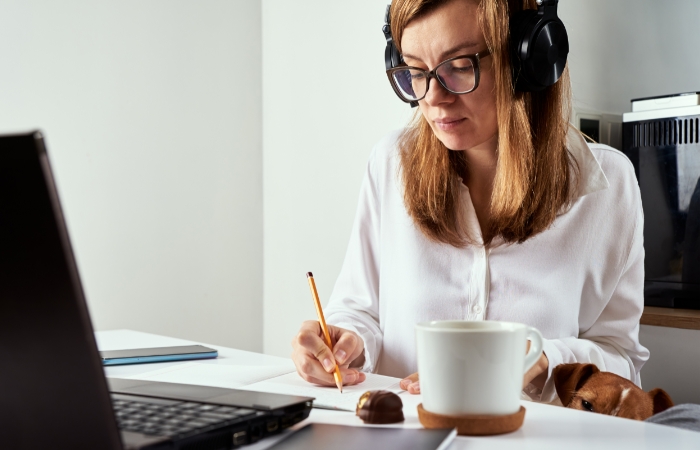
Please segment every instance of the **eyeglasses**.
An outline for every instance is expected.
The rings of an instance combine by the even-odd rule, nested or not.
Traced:
[[[415,102],[423,99],[427,94],[431,78],[435,78],[448,92],[455,94],[465,94],[473,91],[479,86],[480,71],[479,60],[491,54],[489,49],[475,54],[458,56],[442,62],[436,66],[433,70],[429,71],[409,66],[399,66],[386,71],[391,84],[396,94],[406,103]]]

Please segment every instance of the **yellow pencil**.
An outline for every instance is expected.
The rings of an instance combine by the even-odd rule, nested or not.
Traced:
[[[320,301],[313,276],[312,272],[308,272],[307,277],[316,309],[318,317],[324,336],[326,344],[332,352],[332,344],[329,332],[325,320]],[[334,374],[334,378],[337,386],[341,393],[343,384],[342,376],[336,361]]]

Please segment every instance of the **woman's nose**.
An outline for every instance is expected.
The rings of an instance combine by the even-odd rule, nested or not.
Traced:
[[[430,78],[428,88],[424,101],[431,106],[435,106],[439,104],[448,103],[454,101],[455,95],[446,90],[439,81],[435,78]]]

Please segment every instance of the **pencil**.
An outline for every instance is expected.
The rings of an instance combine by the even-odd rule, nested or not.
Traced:
[[[332,344],[327,325],[325,320],[320,301],[313,276],[312,272],[308,272],[307,277],[312,295],[315,305],[318,317],[327,347],[332,350]],[[336,385],[342,394],[343,382],[339,367],[338,368],[337,361],[335,365],[334,377]]]

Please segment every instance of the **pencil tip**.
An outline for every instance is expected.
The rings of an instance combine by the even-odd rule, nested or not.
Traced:
[[[307,272],[307,277],[313,277],[313,276],[312,272]]]

